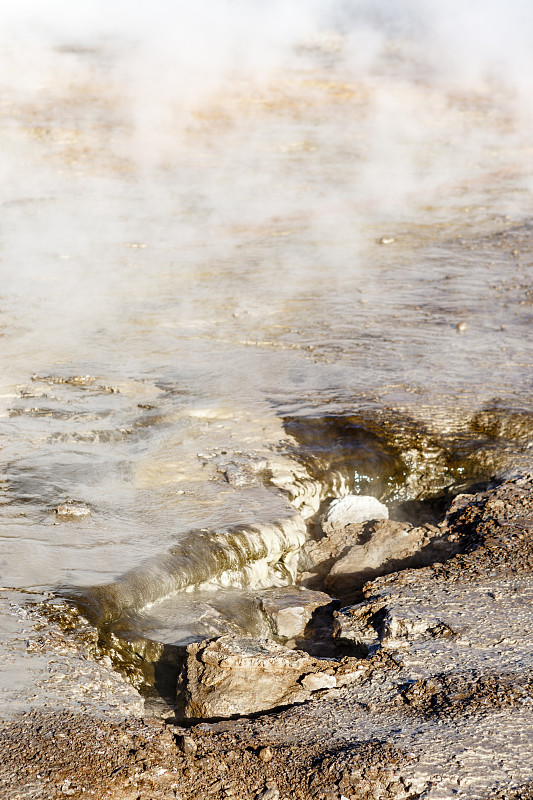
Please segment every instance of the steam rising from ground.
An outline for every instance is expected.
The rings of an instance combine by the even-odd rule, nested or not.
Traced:
[[[130,3],[123,0],[83,0],[71,5],[52,0],[44,8],[40,0],[26,0],[0,10],[3,49],[18,51],[18,73],[8,75],[10,85],[44,80],[47,69],[68,67],[68,48],[112,47],[115,70],[125,79],[131,78],[134,84],[128,87],[133,96],[143,96],[143,89],[154,96],[154,100],[170,102],[219,89],[231,75],[244,79],[267,77],[268,71],[294,63],[294,46],[308,46],[314,37],[342,37],[343,58],[358,77],[367,76],[393,41],[395,50],[402,48],[426,67],[425,78],[452,78],[461,88],[486,87],[488,81],[506,82],[512,89],[530,88],[533,35],[530,8],[524,0],[473,0],[466,5],[458,0],[408,0],[400,4],[390,0],[296,0],[289,4],[276,0],[267,4],[254,0],[200,0],[194,4],[158,0]],[[328,47],[335,48],[332,38]]]
[[[136,121],[157,134],[157,122],[184,122],[191,111],[200,109],[206,98],[247,81],[257,83],[256,89],[281,71],[318,68],[306,55],[316,47],[330,54],[330,69],[341,63],[345,76],[358,81],[383,73],[386,59],[397,61],[394,69],[387,69],[399,82],[413,80],[447,89],[489,91],[500,85],[523,101],[528,98],[533,78],[533,22],[525,0],[473,0],[467,4],[457,1],[412,0],[399,4],[391,0],[296,0],[289,4],[276,0],[267,4],[254,0],[201,0],[194,4],[159,0],[130,3],[123,0],[82,0],[73,5],[53,0],[44,5],[38,0],[28,0],[0,10],[4,86],[35,98],[54,83],[56,92],[91,76],[87,56],[100,49],[104,55],[98,71],[108,93],[113,90],[126,101]],[[395,105],[390,106],[390,124],[394,124]]]
[[[342,414],[362,390],[383,399],[382,387],[400,387],[409,401],[420,388],[442,407],[444,382],[454,414],[461,385],[471,412],[479,386],[490,400],[496,391],[529,392],[530,368],[523,351],[530,325],[528,305],[508,305],[505,298],[530,286],[529,265],[516,256],[517,285],[500,287],[481,255],[471,264],[457,240],[501,230],[529,215],[533,168],[531,141],[533,20],[525,2],[426,0],[399,2],[204,0],[197,2],[90,0],[23,0],[0,7],[0,208],[0,341],[3,367],[1,423],[14,481],[32,518],[22,517],[27,545],[13,535],[11,564],[43,584],[93,582],[124,572],[171,542],[180,506],[181,531],[196,525],[249,524],[265,518],[267,489],[244,503],[210,464],[213,452],[235,454],[235,460],[281,440],[280,407],[306,413],[317,397]],[[50,524],[50,509],[69,498],[109,509],[106,527],[96,512],[75,530]],[[227,424],[187,412],[230,408]],[[456,323],[466,317],[472,336],[457,336]],[[62,378],[89,374],[95,381],[62,383]],[[508,264],[492,240],[489,257]]]
[[[367,243],[384,227],[424,218],[425,225],[451,220],[458,205],[488,205],[493,172],[511,190],[499,198],[499,214],[516,209],[516,193],[531,190],[530,130],[533,71],[533,22],[525,1],[472,2],[307,0],[264,3],[252,0],[213,0],[191,3],[86,0],[71,4],[26,0],[0,9],[3,104],[1,125],[2,185],[5,224],[0,267],[7,296],[7,322],[31,348],[54,346],[50,358],[72,358],[68,340],[75,328],[78,343],[86,330],[94,345],[95,327],[154,293],[156,274],[161,297],[176,291],[176,276],[190,275],[195,288],[181,292],[180,319],[198,321],[202,302],[200,264],[232,256],[254,237],[269,235],[277,297],[296,297],[324,273],[339,286],[368,267]],[[264,285],[248,271],[242,303],[248,309],[263,296]],[[159,257],[168,261],[163,279],[153,259],[123,248],[139,245],[159,248]]]

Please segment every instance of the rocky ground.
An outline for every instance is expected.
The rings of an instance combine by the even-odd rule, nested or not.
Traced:
[[[482,493],[457,497],[441,526],[411,535],[427,552],[419,559],[402,545],[399,571],[373,579],[362,587],[355,571],[352,604],[334,612],[333,636],[340,656],[330,661],[306,654],[304,675],[295,681],[312,693],[286,708],[279,707],[235,719],[174,725],[142,718],[137,694],[104,664],[92,661],[89,631],[84,646],[67,631],[59,618],[40,623],[23,605],[5,604],[2,617],[5,636],[25,655],[17,661],[29,665],[21,674],[20,695],[5,718],[0,738],[0,796],[7,799],[65,797],[128,798],[240,798],[244,800],[400,798],[533,798],[533,478],[516,476]],[[342,591],[348,596],[353,552],[343,547]],[[198,677],[208,660],[201,647],[188,653]],[[50,691],[43,701],[41,689],[59,680],[61,694]],[[368,547],[372,532],[368,527],[354,547]],[[202,689],[212,699],[213,675]],[[86,692],[79,693],[80,675],[85,675]],[[227,639],[216,647],[236,646]],[[313,684],[316,675],[330,678]],[[440,562],[427,563],[440,553]],[[396,567],[393,553],[388,566]],[[435,547],[439,538],[446,547]]]

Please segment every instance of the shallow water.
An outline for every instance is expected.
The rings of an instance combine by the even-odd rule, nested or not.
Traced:
[[[222,630],[260,630],[261,623],[249,608],[254,588],[294,580],[294,556],[304,533],[286,534],[296,509],[309,519],[326,499],[351,491],[372,493],[389,503],[392,515],[417,518],[423,502],[528,463],[533,431],[531,412],[533,268],[529,201],[533,164],[528,125],[504,90],[468,90],[429,77],[399,49],[394,59],[386,49],[370,70],[359,71],[344,60],[342,38],[324,38],[298,50],[289,66],[245,80],[239,73],[182,113],[151,118],[121,94],[114,70],[122,52],[119,40],[31,52],[34,65],[43,57],[43,74],[5,88],[0,133],[6,160],[2,197],[3,226],[0,343],[3,352],[1,439],[2,452],[0,581],[4,586],[53,591],[78,597],[97,620],[108,616],[119,631],[171,644]],[[6,65],[14,54],[4,46]]]

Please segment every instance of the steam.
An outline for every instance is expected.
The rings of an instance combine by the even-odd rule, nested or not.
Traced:
[[[486,392],[493,392],[495,374],[510,382],[526,373],[485,331],[489,326],[480,306],[476,335],[459,337],[444,315],[474,307],[477,287],[488,283],[484,265],[451,266],[452,278],[431,323],[431,279],[416,257],[419,244],[497,229],[506,214],[517,220],[530,213],[532,164],[533,18],[526,0],[248,0],[18,0],[0,5],[0,342],[2,347],[4,418],[14,460],[28,455],[28,470],[53,476],[56,463],[70,464],[69,442],[86,465],[87,499],[101,491],[116,512],[109,529],[121,530],[120,493],[109,487],[131,479],[146,453],[179,475],[216,444],[228,452],[276,443],[279,435],[261,421],[274,413],[268,399],[278,392],[290,398],[323,397],[335,406],[358,386],[369,393],[400,384],[429,386],[487,381],[483,365],[497,353]],[[33,375],[96,375],[98,385],[170,387],[159,418],[139,389],[126,393],[61,395],[55,383],[42,387],[29,379]],[[253,412],[255,438],[249,438],[237,413],[227,433],[196,420],[183,432],[176,421],[176,406],[203,403]],[[186,490],[169,495],[201,526],[217,475]],[[119,444],[75,443],[79,425],[99,427],[100,412],[109,414],[108,427],[126,431]],[[107,560],[69,539],[57,572]],[[94,458],[102,452],[102,462],[124,456],[122,477],[93,484]],[[140,562],[145,542],[137,543],[101,571],[118,573]],[[146,438],[126,434],[147,413]],[[55,581],[55,555],[47,561],[48,585]],[[9,407],[18,403],[25,414],[9,417]],[[522,328],[516,328],[516,349],[520,349]],[[84,500],[82,478],[75,499]],[[158,529],[148,547],[157,550]],[[58,505],[52,485],[49,506]],[[61,491],[71,497],[67,477]]]
[[[256,0],[200,0],[193,4],[163,0],[128,2],[124,0],[81,0],[73,5],[53,0],[44,5],[38,0],[28,0],[0,9],[4,84],[34,89],[62,76],[65,83],[83,74],[83,55],[99,49],[105,54],[105,78],[133,104],[138,101],[137,115],[142,106],[168,114],[168,105],[179,104],[183,111],[199,105],[207,95],[221,91],[230,81],[266,81],[278,70],[315,66],[302,58],[302,48],[312,49],[313,45],[336,52],[350,78],[363,79],[381,69],[383,57],[399,53],[420,67],[416,79],[452,84],[465,90],[486,88],[495,82],[519,93],[530,91],[533,71],[533,24],[526,0],[473,0],[466,5],[458,0],[408,0],[400,4],[390,0],[295,0],[289,4],[278,0],[266,4]],[[406,71],[398,59],[397,78]],[[16,72],[6,71],[10,63],[17,66]]]
[[[38,0],[28,0],[0,9],[1,49],[5,89],[35,103],[44,91],[56,97],[65,92],[95,90],[94,105],[98,107],[98,95],[120,106],[121,123],[129,128],[121,142],[132,136],[148,162],[161,164],[196,114],[205,110],[205,103],[225,102],[243,91],[258,94],[281,75],[322,73],[354,82],[389,75],[395,88],[373,86],[379,136],[382,113],[387,117],[386,126],[396,126],[400,115],[417,127],[417,109],[407,105],[403,113],[392,94],[402,92],[402,84],[425,83],[441,96],[447,91],[493,92],[495,85],[514,97],[516,111],[529,113],[533,74],[533,24],[525,0],[473,0],[469,3],[414,0],[399,4],[390,0],[295,0],[289,4],[276,0],[267,4],[254,0],[200,0],[194,4],[161,0],[135,2],[83,0],[72,5],[53,0],[44,5]],[[429,92],[429,114],[443,114]],[[329,61],[316,55],[330,54]]]
[[[195,272],[200,261],[221,258],[261,235],[269,236],[282,279],[276,283],[277,295],[293,296],[326,272],[342,285],[341,270],[362,271],[375,233],[416,219],[433,208],[426,222],[441,220],[464,200],[466,186],[469,204],[484,204],[491,169],[512,176],[513,192],[531,190],[529,143],[533,85],[533,21],[525,0],[445,0],[331,0],[272,0],[201,0],[195,3],[161,1],[83,0],[76,2],[26,0],[0,8],[0,57],[3,93],[1,190],[6,216],[0,267],[7,296],[19,298],[10,309],[29,352],[54,344],[55,357],[69,358],[72,326],[88,346],[96,327],[154,292],[155,260],[125,247],[158,243],[159,255],[179,246],[181,274]],[[180,320],[199,320],[202,300],[181,292]],[[241,304],[264,306],[260,276]],[[516,208],[513,193],[499,198],[499,214]],[[177,290],[172,276],[160,282],[160,295]],[[31,322],[23,320],[23,304],[31,308]]]

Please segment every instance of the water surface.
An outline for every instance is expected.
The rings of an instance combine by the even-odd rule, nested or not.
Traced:
[[[429,74],[403,37],[390,42],[364,70],[346,58],[346,37],[325,33],[293,48],[290,60],[261,74],[234,73],[182,107],[179,93],[135,103],[125,90],[119,68],[127,48],[119,38],[29,50],[35,70],[4,89],[0,128],[3,157],[0,317],[1,376],[1,581],[4,586],[90,596],[96,616],[105,612],[89,586],[123,585],[134,574],[143,591],[112,607],[120,629],[172,643],[222,629],[262,630],[248,603],[255,587],[294,579],[271,564],[253,575],[229,560],[224,571],[195,572],[209,541],[224,549],[232,532],[285,524],[299,495],[319,486],[319,502],[347,491],[371,492],[390,504],[393,513],[408,515],[407,501],[426,500],[529,463],[533,351],[530,334],[533,298],[530,193],[533,170],[530,129],[506,86],[470,86]],[[169,590],[161,573],[181,575],[190,567],[193,577]],[[4,43],[2,60],[12,64],[14,52]],[[81,514],[57,512],[64,503]]]

